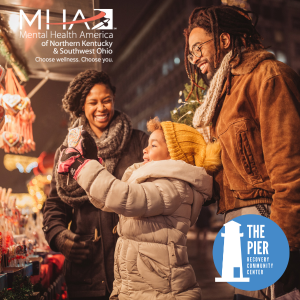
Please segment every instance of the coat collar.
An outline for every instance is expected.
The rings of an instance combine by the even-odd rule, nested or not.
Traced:
[[[234,75],[244,75],[250,73],[256,68],[259,63],[265,60],[270,59],[275,60],[275,55],[265,50],[256,50],[254,51],[246,51],[242,52],[241,63],[236,67],[231,69],[231,73]],[[232,63],[234,64],[234,60]]]
[[[211,198],[212,186],[212,177],[206,173],[205,168],[193,166],[181,160],[176,160],[168,159],[170,160],[152,161],[144,165],[142,164],[136,164],[135,166],[128,168],[129,173],[126,177],[130,176],[127,180],[127,184],[135,183],[139,184],[146,181],[150,178],[154,179],[163,178],[169,178],[178,179],[186,182],[197,191],[205,195],[209,198]],[[127,171],[127,169],[123,176],[122,181],[124,181],[124,176]]]

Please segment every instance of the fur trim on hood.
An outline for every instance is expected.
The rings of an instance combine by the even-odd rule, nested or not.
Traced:
[[[231,69],[231,73],[234,75],[242,75],[250,73],[256,68],[259,63],[265,60],[271,59],[272,60],[276,60],[275,55],[265,50],[258,50],[256,51],[246,51],[242,52],[242,54],[241,63],[236,67]]]

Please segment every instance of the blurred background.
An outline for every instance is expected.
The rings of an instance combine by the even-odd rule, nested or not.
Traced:
[[[170,120],[170,111],[178,105],[178,93],[188,81],[184,66],[184,43],[183,30],[187,25],[189,15],[195,7],[200,6],[225,4],[242,6],[255,12],[259,17],[257,28],[264,39],[263,43],[276,55],[277,59],[291,66],[296,72],[300,73],[300,1],[294,0],[235,0],[165,0],[161,1],[149,0],[140,1],[136,0],[125,1],[119,0],[66,0],[62,1],[56,0],[0,0],[0,14],[8,22],[16,51],[25,58],[30,72],[29,79],[24,85],[27,95],[40,85],[30,98],[32,107],[36,117],[36,121],[32,124],[36,150],[23,155],[38,158],[43,151],[52,155],[62,142],[67,132],[68,118],[61,108],[61,100],[70,81],[79,72],[89,68],[95,68],[108,72],[117,88],[116,101],[116,108],[126,112],[132,119],[135,128],[146,130],[146,121],[151,117],[157,116],[162,120]],[[93,16],[93,8],[113,9],[113,25],[115,29],[107,32],[113,32],[113,55],[103,55],[103,57],[112,57],[114,62],[98,63],[42,63],[34,61],[36,56],[51,57],[53,49],[49,47],[42,47],[39,39],[31,39],[20,38],[19,21],[19,12],[21,8],[31,20],[38,8],[42,10],[42,21],[44,21],[46,8],[50,10],[50,22],[57,22],[62,19],[62,10],[66,8],[67,20],[72,20],[77,9],[81,9],[86,18]],[[15,193],[27,192],[26,184],[32,177],[33,171],[20,173],[19,169],[7,170],[3,164],[5,153],[0,149],[1,172],[0,177],[0,187],[12,187]],[[30,27],[25,23],[23,28],[29,32],[37,32],[37,21]],[[79,32],[86,29],[84,24],[74,25],[73,30]],[[5,57],[0,56],[0,65],[10,66]],[[43,25],[41,32],[45,32]],[[60,30],[58,25],[56,31]]]
[[[189,16],[195,7],[214,5],[237,5],[252,11],[258,16],[257,29],[264,39],[263,44],[281,61],[289,65],[300,75],[300,0],[180,0],[84,0],[0,0],[0,65],[6,69],[12,67],[19,83],[24,86],[36,118],[32,125],[33,136],[36,146],[27,153],[6,153],[0,148],[0,187],[13,190],[19,209],[31,207],[33,212],[40,211],[48,194],[55,150],[59,147],[67,134],[69,118],[61,108],[61,100],[70,82],[76,74],[87,69],[103,70],[108,72],[117,88],[116,99],[116,109],[122,110],[130,116],[135,128],[146,131],[146,121],[157,115],[163,121],[170,120],[170,111],[179,106],[179,94],[188,80],[184,66],[184,49],[185,43],[183,31],[187,26]],[[46,10],[50,9],[50,22],[58,22],[62,21],[62,12],[65,8],[67,21],[71,21],[79,8],[86,19],[92,17],[95,9],[113,9],[113,30],[106,30],[113,34],[112,55],[102,55],[102,57],[112,58],[113,62],[98,63],[72,63],[68,62],[58,63],[37,62],[34,57],[53,57],[53,47],[43,47],[39,38],[21,38],[19,29],[20,9],[22,9],[31,20],[38,9],[41,9],[42,23],[46,21]],[[209,217],[206,225],[201,224],[189,233],[189,250],[190,258],[201,286],[208,299],[231,299],[233,289],[226,283],[215,286],[213,278],[218,275],[213,266],[211,251],[215,233],[222,225],[222,218],[215,215],[216,208],[212,205],[205,214]],[[35,21],[31,27],[23,21],[23,32],[34,33],[46,33],[45,26],[39,32]],[[72,29],[79,35],[86,28],[84,24],[76,24]],[[54,30],[64,32],[59,25]],[[69,50],[73,47],[63,47]]]

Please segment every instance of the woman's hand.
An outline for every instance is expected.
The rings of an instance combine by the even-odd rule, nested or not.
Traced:
[[[80,240],[80,236],[76,234],[75,234],[71,231],[66,229],[61,232],[56,236],[55,240],[55,244],[58,250],[69,260],[76,263],[81,263],[89,257],[87,256],[91,253],[90,252],[89,248],[86,242],[78,241]]]

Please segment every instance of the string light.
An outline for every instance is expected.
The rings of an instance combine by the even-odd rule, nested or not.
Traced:
[[[23,167],[20,163],[16,163],[16,166],[20,173],[24,173],[24,168]]]
[[[20,18],[18,14],[10,14],[9,19],[9,27],[10,27],[12,31],[16,32],[19,28],[19,26]]]
[[[38,158],[20,155],[7,154],[3,156],[5,157],[3,162],[5,167],[8,171],[12,171],[17,168],[21,173],[29,173],[31,172],[33,168],[38,166],[37,159]]]
[[[33,197],[34,201],[34,206],[36,210],[37,210],[41,209],[43,204],[47,197],[47,196],[44,191],[44,189],[45,185],[50,184],[52,177],[51,175],[38,175],[27,184],[27,188],[30,195]]]
[[[29,164],[26,168],[26,172],[29,173],[33,170],[31,169],[38,167],[38,163],[37,162],[33,162]]]
[[[34,205],[34,200],[32,196],[32,195],[25,193],[13,193],[12,192],[11,197],[16,198],[16,206],[18,209],[22,209],[26,207],[33,207]]]
[[[189,111],[186,113],[177,120],[179,121],[185,116],[192,113],[192,111]]]

